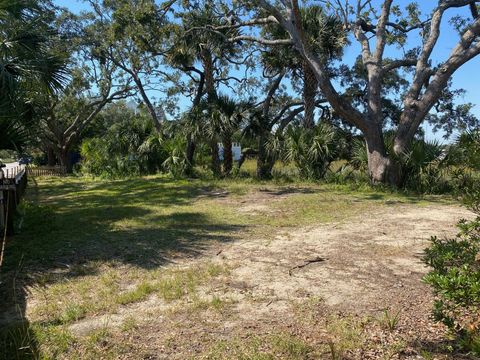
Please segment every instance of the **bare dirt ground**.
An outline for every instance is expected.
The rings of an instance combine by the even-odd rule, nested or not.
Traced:
[[[204,307],[193,301],[167,303],[153,295],[146,301],[124,306],[114,314],[90,317],[70,325],[70,330],[80,337],[107,324],[116,340],[104,346],[124,347],[124,358],[167,359],[208,358],[234,358],[257,359],[269,358],[330,359],[432,359],[461,358],[447,353],[443,328],[431,319],[432,296],[430,289],[420,281],[427,271],[421,260],[422,252],[431,236],[450,236],[456,233],[455,223],[462,218],[471,218],[473,214],[457,205],[433,204],[422,206],[398,203],[387,204],[371,209],[346,221],[299,228],[279,228],[278,232],[265,237],[250,236],[206,251],[200,259],[182,261],[170,266],[187,267],[202,261],[222,264],[230,269],[229,273],[202,287],[197,296],[201,301],[222,300],[217,308]],[[259,215],[272,211],[269,204],[279,200],[266,194],[256,194],[254,200],[246,198],[235,207],[238,212]],[[128,331],[119,330],[130,318],[135,318],[135,325]],[[272,357],[262,357],[263,350],[268,350]]]

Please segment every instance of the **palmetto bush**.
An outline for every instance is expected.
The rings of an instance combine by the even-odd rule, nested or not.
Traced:
[[[323,179],[332,162],[336,159],[342,146],[342,142],[340,138],[333,127],[325,123],[321,123],[312,129],[306,129],[302,127],[289,126],[285,132],[281,152],[282,159],[286,162],[291,162],[295,163],[302,178],[315,179]]]
[[[0,114],[0,149],[19,150],[26,144],[30,138],[30,134],[28,130],[28,126],[30,122],[26,119],[21,119],[24,121],[14,121],[8,117],[2,117]]]
[[[162,151],[165,153],[166,157],[162,164],[162,169],[175,177],[181,176],[185,173],[186,165],[187,165],[184,150],[186,145],[185,138],[181,136],[176,136],[169,139],[165,139],[162,144]]]
[[[408,151],[398,156],[393,154],[393,134],[387,133],[385,137],[385,144],[388,153],[400,167],[400,180],[399,187],[422,193],[429,192],[444,192],[447,188],[445,177],[446,167],[446,148],[437,141],[425,141],[421,139],[414,139]],[[349,163],[356,169],[367,171],[368,167],[368,161],[367,150],[364,141],[359,140],[355,140],[352,150],[352,156]]]
[[[402,185],[406,188],[422,193],[429,192],[441,192],[446,190],[445,177],[445,168],[444,164],[445,154],[445,147],[440,144],[436,141],[432,141],[414,140],[411,145],[410,149],[399,157],[399,161],[402,171]]]
[[[456,140],[455,143],[450,146],[446,160],[449,164],[454,166],[476,170],[480,170],[480,130],[467,131],[459,135]]]
[[[365,141],[359,139],[355,139],[352,148],[352,153],[349,162],[354,168],[362,171],[367,172],[368,168],[368,156]]]

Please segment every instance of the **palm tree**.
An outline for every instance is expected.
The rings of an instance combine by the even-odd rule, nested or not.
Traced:
[[[316,54],[323,57],[332,58],[339,58],[346,43],[346,38],[343,29],[343,25],[339,19],[335,17],[324,15],[322,7],[313,5],[307,8],[302,8],[301,17],[302,15],[303,34],[307,37],[311,47]],[[304,117],[304,126],[307,128],[313,128],[314,124],[315,98],[318,91],[318,85],[316,77],[309,64],[302,57],[303,87],[303,96],[305,108]]]
[[[11,148],[18,148],[26,142],[29,129],[32,125],[37,101],[43,93],[58,91],[65,83],[68,77],[66,67],[66,55],[56,51],[51,46],[52,40],[55,34],[51,26],[54,14],[50,3],[44,1],[41,5],[38,1],[0,0],[0,122],[1,146]]]
[[[218,100],[217,87],[217,82],[215,78],[215,71],[222,67],[220,59],[231,58],[239,51],[238,46],[226,41],[227,30],[218,33],[207,31],[207,27],[223,25],[222,20],[217,16],[214,1],[207,0],[202,8],[188,6],[180,16],[182,20],[182,25],[177,25],[175,31],[175,45],[166,56],[167,62],[172,66],[184,72],[195,75],[197,79],[190,76],[196,90],[192,106],[192,110],[199,106],[204,94],[208,104],[213,105]],[[195,149],[194,136],[187,135],[187,148],[186,153],[187,169],[192,169]],[[212,152],[216,147],[218,153],[218,146],[212,144]],[[198,118],[194,115],[190,120]],[[232,30],[227,35],[231,36]],[[212,158],[217,156],[212,153]]]
[[[22,149],[27,143],[29,139],[29,133],[25,126],[20,122],[5,118],[0,118],[0,149],[16,150],[17,151]]]
[[[204,123],[203,124],[204,115],[203,111],[206,109],[204,101],[200,107],[200,100],[199,104],[195,104],[187,111],[183,115],[181,122],[182,128],[182,132],[185,137],[187,141],[186,145],[185,160],[185,173],[190,176],[193,175],[194,161],[194,157],[197,143],[202,139]]]
[[[204,131],[205,136],[210,146],[211,152],[211,169],[214,176],[217,177],[221,176],[221,164],[219,155],[219,151],[218,142],[221,141],[221,135],[224,130],[225,126],[229,125],[225,123],[225,119],[219,109],[212,107],[206,119]]]
[[[238,128],[243,118],[241,111],[246,105],[237,102],[228,96],[219,94],[214,103],[209,103],[208,99],[204,99],[195,107],[186,112],[182,120],[182,128],[186,135],[190,136],[193,142],[197,143],[201,141],[205,142],[209,146],[211,153],[211,164],[210,166],[214,176],[228,176],[231,172],[233,165],[232,142],[232,137],[234,133]],[[218,143],[222,143],[224,151],[223,173],[219,154]]]
[[[242,115],[241,111],[246,105],[242,103],[238,103],[230,97],[225,95],[221,95],[217,97],[216,106],[221,115],[221,120],[223,124],[221,128],[221,138],[223,146],[223,175],[227,177],[231,173],[233,166],[232,139],[233,134],[238,128],[242,120]]]
[[[302,26],[303,35],[307,40],[311,49],[315,52],[317,56],[324,57],[331,59],[338,58],[347,42],[341,21],[335,17],[326,15],[323,11],[322,7],[315,5],[301,8]],[[275,47],[263,55],[263,61],[266,67],[272,72],[280,73],[283,69],[288,69],[293,77],[302,80],[302,93],[304,105],[304,115],[303,126],[307,128],[313,128],[314,124],[314,113],[316,106],[316,97],[318,93],[318,87],[317,80],[313,71],[306,61],[297,52],[285,47]],[[280,39],[285,38],[286,34],[284,30],[277,25],[272,25],[267,28],[270,37],[274,39]]]
[[[314,129],[306,129],[301,127],[290,125],[285,132],[285,139],[283,147],[283,157],[285,161],[295,163],[300,171],[300,175],[305,178],[318,179],[323,179],[331,164],[337,157],[341,150],[342,145],[334,128],[330,124],[322,123],[317,125]]]

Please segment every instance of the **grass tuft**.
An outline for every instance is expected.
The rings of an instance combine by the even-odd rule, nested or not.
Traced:
[[[125,292],[119,295],[116,300],[116,303],[124,305],[144,300],[151,294],[157,290],[157,286],[148,282],[144,281],[137,286],[134,290]]]

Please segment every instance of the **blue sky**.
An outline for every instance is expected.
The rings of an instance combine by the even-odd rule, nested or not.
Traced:
[[[459,99],[460,102],[469,102],[475,104],[473,112],[478,117],[480,117],[480,57],[477,57],[466,64],[455,73],[453,77],[453,84],[454,88],[462,88],[468,91],[463,99]],[[458,40],[458,35],[447,22],[449,21],[444,21],[441,31],[441,35],[434,52],[432,58],[434,65],[438,64],[446,59]],[[54,0],[54,3],[60,6],[66,7],[72,11],[77,13],[83,10],[87,10],[88,6],[84,1],[72,0]],[[352,45],[345,50],[345,55],[343,61],[348,64],[352,64],[359,53],[359,44],[352,40]],[[437,1],[430,0],[426,1],[423,0],[418,2],[423,14],[426,15],[430,13],[437,3]],[[433,134],[428,125],[424,125],[428,138],[442,139],[442,133]],[[397,0],[393,2],[403,8],[412,1],[408,0]],[[393,48],[386,51],[393,57],[401,50]],[[409,47],[417,45],[420,40],[413,38],[409,40]],[[453,15],[459,14],[459,10],[455,9],[447,13],[447,20]],[[381,0],[377,0],[373,3],[380,4]],[[181,102],[186,104],[185,99]],[[469,15],[466,11],[464,14]]]

